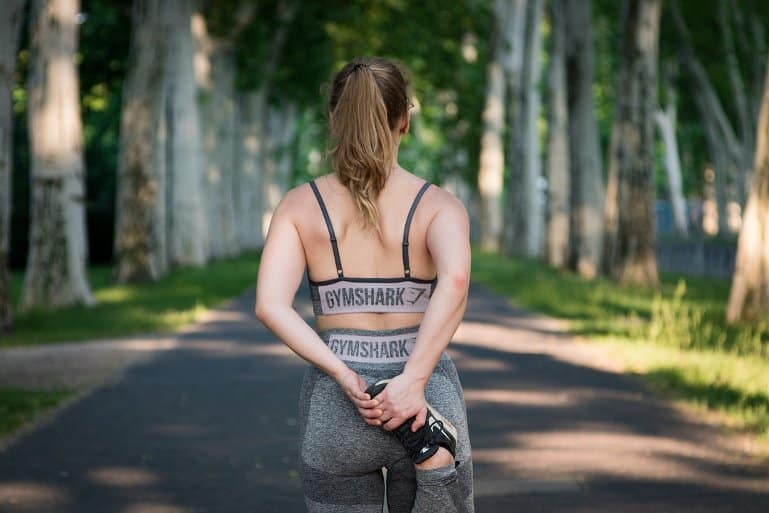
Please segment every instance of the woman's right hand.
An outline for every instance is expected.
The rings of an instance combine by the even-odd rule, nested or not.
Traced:
[[[378,408],[380,401],[376,399],[372,399],[365,391],[368,386],[361,376],[351,369],[347,368],[336,380],[341,388],[358,410],[365,422],[370,425],[377,426],[381,425],[380,417],[383,411]]]

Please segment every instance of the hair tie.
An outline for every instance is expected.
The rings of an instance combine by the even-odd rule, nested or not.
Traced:
[[[368,65],[363,63],[357,62],[353,64],[352,70],[353,72],[358,70],[362,68],[368,68]]]

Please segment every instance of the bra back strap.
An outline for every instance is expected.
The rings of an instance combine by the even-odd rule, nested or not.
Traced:
[[[343,277],[343,272],[337,242],[336,236],[328,213],[325,204],[313,179],[309,183],[313,191],[321,209],[329,234],[336,266],[338,277]]]
[[[422,196],[430,185],[430,181],[426,181],[417,194],[409,210],[404,228],[402,248],[402,252],[404,271],[405,277],[410,277],[410,270],[408,248],[409,242],[408,242],[410,226],[416,208]]]

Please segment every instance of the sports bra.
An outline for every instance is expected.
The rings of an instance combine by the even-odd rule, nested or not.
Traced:
[[[307,279],[310,290],[314,313],[326,315],[348,313],[374,312],[378,313],[397,312],[407,313],[414,312],[424,312],[437,282],[437,276],[430,280],[411,277],[409,264],[408,245],[409,229],[414,212],[419,201],[431,183],[426,181],[417,194],[408,213],[403,231],[402,253],[404,272],[404,277],[344,277],[335,233],[326,207],[314,180],[309,182],[318,202],[328,230],[337,272],[337,278],[321,281],[312,281],[307,270]]]

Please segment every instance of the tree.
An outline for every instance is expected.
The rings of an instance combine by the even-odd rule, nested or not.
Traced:
[[[236,6],[223,2],[209,2],[193,15],[193,33],[196,44],[196,75],[199,93],[202,136],[204,155],[203,194],[210,235],[208,253],[213,258],[236,255],[241,248],[238,232],[235,208],[235,197],[238,191],[234,187],[236,167],[236,134],[238,123],[238,114],[235,84],[237,68],[235,43],[240,33],[251,21],[255,12],[255,5],[251,3],[236,2]],[[218,9],[229,9],[231,13],[220,13]],[[226,26],[222,26],[225,16],[229,18]]]
[[[504,145],[503,141],[505,114],[505,80],[503,67],[510,50],[505,43],[511,28],[509,21],[513,9],[509,1],[495,0],[494,5],[489,58],[486,68],[485,106],[483,112],[483,132],[481,138],[481,148],[479,160],[478,185],[480,204],[480,245],[486,250],[495,251],[499,249],[502,230],[502,194],[504,178]]]
[[[668,190],[672,207],[676,228],[679,234],[685,237],[688,233],[688,222],[685,199],[683,195],[681,165],[676,134],[677,124],[676,92],[672,84],[671,67],[669,62],[664,75],[665,107],[660,106],[655,113],[655,120],[664,144],[665,160],[665,167],[667,175]]]
[[[272,164],[269,139],[270,102],[281,61],[285,57],[286,45],[290,43],[289,36],[298,8],[294,1],[277,2],[274,10],[267,13],[261,11],[258,16],[260,23],[253,23],[243,31],[243,38],[248,44],[241,42],[240,73],[249,77],[242,89],[237,93],[238,117],[236,124],[237,150],[236,171],[234,176],[236,223],[241,247],[245,249],[258,249],[262,244],[266,233],[267,217],[273,210],[269,208],[271,182],[268,169]],[[261,51],[254,51],[257,42],[261,42]],[[265,18],[274,19],[274,24],[266,24]],[[272,29],[269,33],[264,31],[267,25]]]
[[[570,214],[569,193],[570,189],[568,127],[569,119],[567,99],[567,88],[565,62],[565,27],[566,23],[563,0],[553,0],[550,4],[551,33],[548,78],[548,129],[546,167],[548,190],[546,236],[546,259],[551,266],[562,268],[566,266],[569,252],[569,222]]]
[[[132,34],[128,70],[123,89],[116,209],[116,225],[114,247],[116,281],[120,283],[156,279],[167,272],[168,265],[165,227],[166,217],[165,120],[165,97],[164,93],[167,31],[162,0],[135,0],[133,7]]]
[[[735,322],[741,319],[769,319],[769,77],[765,81],[764,94],[759,117],[752,183],[748,197],[738,243],[735,272],[734,272],[726,315],[727,322]]]
[[[31,67],[28,78],[28,126],[31,151],[31,167],[30,248],[25,275],[21,308],[26,309],[37,306],[57,306],[80,302],[91,305],[95,302],[86,276],[87,252],[84,205],[85,195],[82,131],[79,102],[78,78],[75,62],[78,30],[77,17],[80,3],[76,0],[33,0],[32,5],[31,40]]]
[[[539,188],[541,169],[537,124],[540,106],[539,84],[540,72],[540,27],[542,16],[543,4],[542,0],[532,0],[519,5],[514,11],[513,16],[518,18],[523,30],[510,41],[512,45],[508,78],[510,114],[509,137],[510,172],[507,185],[508,201],[505,213],[504,248],[505,254],[537,258],[542,252],[544,221]]]
[[[168,72],[165,88],[166,95],[168,160],[166,166],[168,177],[168,254],[171,265],[184,264],[202,266],[208,261],[208,228],[205,215],[202,182],[204,160],[201,141],[200,117],[194,68],[194,44],[191,29],[193,10],[192,0],[168,0],[165,5],[173,15],[169,16],[168,52],[166,65]]]
[[[654,284],[658,282],[654,237],[653,188],[653,170],[654,110],[657,104],[657,72],[660,6],[660,0],[625,0],[621,17],[620,63],[611,157],[616,165],[617,179],[616,198],[608,197],[609,201],[616,200],[617,223],[612,252],[608,256],[607,267],[614,278],[625,283]]]
[[[592,0],[564,0],[564,11],[566,15],[566,63],[568,91],[570,180],[571,184],[570,250],[569,265],[583,276],[590,278],[597,276],[600,262],[603,236],[603,209],[604,195],[601,172],[602,167],[593,93],[594,71],[594,60],[592,40]]]
[[[11,104],[11,97],[17,56],[19,36],[25,0],[10,0],[0,5],[0,332],[9,331],[13,324],[13,317],[9,281],[9,257],[10,221],[12,202],[12,176],[13,172],[12,147],[12,134],[13,124]]]

